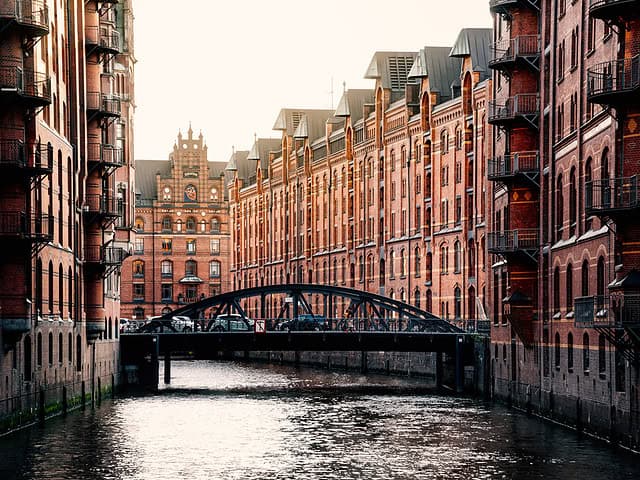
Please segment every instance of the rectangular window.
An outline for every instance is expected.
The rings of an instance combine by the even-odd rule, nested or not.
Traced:
[[[172,239],[162,239],[162,253],[165,254],[171,254],[172,252]]]
[[[187,239],[186,242],[186,253],[190,255],[194,255],[196,252],[196,240],[194,239]]]
[[[219,294],[220,292],[220,286],[218,285],[213,284],[209,284],[209,296],[214,296]]]
[[[461,204],[462,206],[461,198],[460,196],[456,196],[455,203],[455,224],[460,226],[461,222],[462,213],[462,209]]]
[[[162,277],[172,277],[172,265],[171,261],[163,261],[161,264],[161,273]]]
[[[166,302],[171,302],[172,300],[172,289],[173,285],[171,284],[162,284],[161,287],[161,301]]]
[[[220,240],[218,239],[211,239],[210,242],[210,252],[212,255],[216,255],[220,253]]]
[[[143,284],[134,284],[133,299],[135,301],[144,301],[145,297],[145,288],[144,290],[145,285]]]
[[[210,264],[210,277],[213,278],[219,278],[220,276],[220,263],[217,261],[212,261]]]
[[[134,253],[137,254],[143,254],[144,252],[144,239],[142,238],[136,238],[135,240]]]

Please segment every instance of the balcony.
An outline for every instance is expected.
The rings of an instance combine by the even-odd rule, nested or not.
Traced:
[[[487,178],[492,181],[499,181],[505,183],[512,183],[520,178],[525,179],[539,186],[539,151],[525,151],[493,158],[489,160],[488,165]]]
[[[36,142],[26,144],[20,140],[0,140],[0,168],[23,171],[30,175],[35,175],[48,174],[52,172],[53,156],[47,145]]]
[[[592,296],[580,297],[574,298],[575,326],[582,328],[592,328],[600,326],[610,326],[611,322],[609,309],[610,301],[608,296],[600,295]]]
[[[490,0],[490,11],[495,14],[496,13],[504,15],[509,15],[513,8],[522,7],[532,8],[536,10],[540,10],[540,0]]]
[[[44,243],[52,241],[54,228],[54,217],[44,214],[34,215],[30,216],[24,212],[10,212],[4,211],[0,213],[0,238],[24,240],[28,240],[34,243]]]
[[[87,194],[84,207],[84,211],[87,215],[106,218],[115,218],[119,215],[117,207],[116,198],[101,194]]]
[[[640,199],[638,193],[638,176],[611,178],[591,181],[586,183],[585,196],[585,208],[587,215],[593,215],[614,217],[628,215],[636,212],[640,206]]]
[[[629,104],[637,105],[639,102],[638,98],[640,91],[640,54],[633,57],[600,63],[587,70],[587,100],[591,102],[617,107]]]
[[[7,102],[21,101],[29,106],[38,107],[49,105],[51,102],[51,85],[50,78],[41,73],[15,66],[0,66],[0,101]]]
[[[123,248],[117,247],[93,246],[87,246],[85,249],[85,262],[88,263],[97,264],[103,266],[119,266],[127,258],[128,254]]]
[[[533,260],[537,260],[537,254],[539,246],[539,229],[519,229],[513,230],[497,232],[489,232],[487,249],[491,253],[503,255],[514,254],[524,254]]]
[[[120,33],[112,26],[108,24],[101,24],[100,26],[86,27],[85,30],[85,42],[88,53],[96,52],[110,54],[114,55],[120,53],[121,49]]]
[[[0,3],[0,24],[4,25],[8,25],[12,24],[20,28],[27,34],[33,37],[39,37],[49,33],[49,19],[48,8],[45,0],[5,0]]]
[[[118,118],[121,114],[121,103],[119,97],[112,95],[104,95],[99,92],[87,92],[87,102],[86,107],[89,118],[98,117],[103,117]]]
[[[589,9],[589,15],[594,18],[605,20],[613,20],[617,22],[622,19],[630,19],[638,15],[640,4],[640,0],[590,0]]]
[[[100,143],[89,143],[87,147],[87,161],[91,164],[98,164],[108,168],[117,168],[123,166],[123,153],[122,149],[113,146]]]
[[[489,104],[489,111],[488,122],[494,125],[508,128],[523,124],[530,126],[536,129],[538,128],[539,104],[539,96],[535,93],[529,94],[520,94],[507,98],[506,101],[498,100],[492,100]]]
[[[535,71],[539,71],[540,45],[540,37],[537,35],[523,35],[501,41],[491,45],[491,59],[488,64],[489,67],[498,70],[509,71],[518,64],[523,64],[532,67]]]

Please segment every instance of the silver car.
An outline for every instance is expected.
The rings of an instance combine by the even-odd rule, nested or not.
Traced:
[[[211,331],[219,332],[228,331],[254,331],[254,319],[244,318],[239,314],[223,314],[217,316],[214,320],[211,326]]]

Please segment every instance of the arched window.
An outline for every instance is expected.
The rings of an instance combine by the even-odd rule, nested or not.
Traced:
[[[220,233],[220,224],[218,219],[216,218],[212,218],[210,222],[211,226],[211,233]]]
[[[555,335],[555,339],[554,352],[555,352],[554,359],[554,364],[556,368],[560,368],[560,361],[561,357],[560,350],[560,336],[558,332],[557,331]]]
[[[206,232],[206,227],[207,225],[205,220],[201,220],[200,223],[200,232]]]
[[[179,219],[176,222],[176,231],[178,232],[182,232],[183,230],[183,221]]]
[[[441,264],[440,266],[441,274],[447,274],[448,266],[448,249],[445,245],[441,245]]]
[[[80,335],[77,335],[76,340],[76,370],[78,371],[82,371],[82,340]]]
[[[560,270],[558,266],[554,269],[553,286],[554,312],[559,313],[561,308],[560,303]]]
[[[586,331],[583,335],[583,370],[588,373],[590,366],[590,353],[589,340],[589,336],[587,332]]]
[[[426,293],[425,304],[425,309],[429,312],[433,311],[432,310],[432,292],[429,288]]]
[[[197,262],[193,260],[187,260],[185,263],[185,275],[196,276],[197,274]]]
[[[109,318],[108,323],[108,337],[109,339],[113,339],[113,319],[111,318]]]
[[[574,366],[573,353],[573,336],[571,332],[568,333],[567,342],[567,368],[571,371],[572,371]]]
[[[454,273],[460,273],[461,269],[461,244],[457,239],[454,245]]]
[[[395,265],[395,253],[392,249],[390,252],[389,269],[389,279],[393,279],[395,275],[394,273]]]
[[[58,294],[59,314],[62,319],[64,312],[64,273],[62,264],[60,262],[58,272]]]
[[[561,173],[558,177],[556,185],[556,240],[560,240],[562,237],[563,219],[564,213],[563,190],[562,176]]]
[[[598,366],[599,374],[602,375],[606,374],[606,350],[605,337],[602,333],[599,335],[598,354]]]
[[[417,308],[420,308],[421,298],[420,289],[416,287],[415,291],[414,292],[414,303]]]
[[[23,345],[24,363],[24,381],[31,381],[32,377],[32,350],[31,339],[30,335],[26,335],[24,339]]]
[[[405,249],[401,249],[400,256],[401,265],[400,266],[401,270],[400,273],[402,279],[406,276],[406,256]]]
[[[53,365],[54,353],[54,340],[53,333],[49,331],[48,338],[48,365],[51,366]]]
[[[440,138],[440,146],[441,154],[446,154],[448,151],[448,133],[446,128],[441,131]]]
[[[145,265],[143,260],[136,260],[132,262],[132,269],[133,277],[138,278],[143,278],[145,274]]]
[[[599,305],[603,304],[604,300],[605,290],[605,261],[603,256],[599,256],[597,264],[597,289],[596,293],[598,297],[598,303]]]
[[[344,258],[342,258],[341,263],[341,275],[342,283],[345,284],[346,282],[346,259]]]
[[[54,310],[54,275],[53,264],[50,260],[48,267],[48,303],[49,313],[53,314]]]
[[[454,318],[456,319],[460,319],[462,314],[461,309],[462,302],[461,295],[461,291],[459,287],[454,288]]]
[[[191,216],[186,219],[186,231],[189,233],[194,233],[196,229],[196,221],[194,217]]]
[[[170,260],[163,260],[161,263],[161,276],[164,278],[172,278],[173,274],[173,262]]]
[[[162,220],[162,231],[165,232],[171,232],[172,230],[172,218],[169,216],[164,216]]]
[[[417,245],[414,250],[414,261],[415,263],[414,267],[415,271],[415,275],[416,277],[420,277],[421,273],[421,254],[420,249]]]
[[[473,286],[468,287],[468,307],[467,318],[472,319],[476,318],[475,317],[475,304],[476,300],[475,295],[475,290]]]
[[[425,265],[426,279],[424,279],[428,282],[432,282],[432,255],[431,251],[426,253]]]
[[[587,204],[592,204],[593,193],[592,188],[592,164],[593,162],[590,156],[585,163],[585,171],[584,175],[585,179],[585,185],[587,185],[587,189],[586,193],[592,197],[590,198],[588,197],[586,201]],[[591,230],[592,226],[592,216],[587,216],[585,212],[585,231]]]
[[[576,171],[575,166],[570,170],[569,203],[569,227],[570,229],[569,236],[573,236],[576,232],[577,218],[577,196],[576,175]]]
[[[589,267],[588,260],[585,259],[582,263],[581,272],[581,296],[585,297],[589,295]]]
[[[40,367],[42,366],[42,352],[43,348],[42,341],[42,333],[38,331],[37,338],[37,366]]]
[[[136,217],[134,225],[134,228],[139,232],[143,232],[144,230],[145,223],[143,218],[141,217]]]
[[[68,275],[67,279],[68,289],[67,293],[68,297],[68,317],[70,320],[73,316],[73,300],[74,296],[73,287],[73,276],[71,266],[68,269]]]
[[[566,308],[567,312],[573,311],[573,299],[574,301],[573,292],[573,280],[572,263],[568,263],[566,271]]]
[[[69,332],[67,336],[67,343],[68,341],[67,350],[68,358],[67,360],[69,364],[72,364],[73,360],[73,338],[72,333]]]

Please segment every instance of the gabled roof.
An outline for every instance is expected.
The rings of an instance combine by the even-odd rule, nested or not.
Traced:
[[[229,172],[233,172],[237,171],[238,178],[239,178],[246,182],[251,176],[255,175],[255,168],[256,166],[255,161],[247,159],[249,152],[247,151],[234,151],[226,164],[225,171]],[[233,178],[225,178],[225,181],[229,181]]]
[[[410,77],[429,77],[430,91],[439,93],[440,104],[452,98],[452,86],[459,86],[462,60],[450,56],[450,47],[431,47],[427,46],[420,50],[416,61],[410,73]]]
[[[316,124],[322,123],[322,135],[324,135],[324,122],[332,116],[333,116],[333,110],[317,109],[298,109],[285,108],[281,109],[273,126],[273,130],[278,130],[286,132],[287,135],[293,135],[303,117],[306,116],[308,122]],[[310,135],[317,133],[314,131],[309,131],[308,134]]]
[[[460,58],[470,56],[473,70],[481,73],[481,80],[488,78],[490,73],[487,67],[490,55],[489,46],[492,40],[492,29],[488,28],[466,28],[461,30],[453,47],[450,52],[450,56]]]
[[[383,88],[395,91],[404,91],[404,87],[408,81],[408,74],[411,69],[418,52],[376,52],[373,57],[365,74],[364,78],[373,79],[379,79]]]
[[[335,112],[335,117],[351,117],[352,125],[363,117],[363,108],[365,104],[373,104],[375,100],[375,95],[373,90],[365,89],[351,89],[344,92],[339,102]]]
[[[272,138],[257,138],[255,141],[247,157],[247,160],[252,161],[259,161],[263,174],[263,178],[266,178],[268,174],[269,158],[269,153],[280,150],[281,146],[281,140]]]

